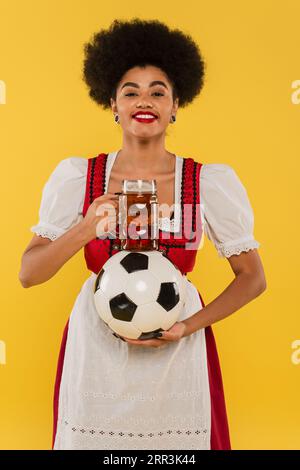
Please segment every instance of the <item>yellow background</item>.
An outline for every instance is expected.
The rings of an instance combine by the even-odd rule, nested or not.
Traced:
[[[264,264],[268,286],[263,294],[226,319],[213,325],[221,363],[233,449],[300,449],[299,366],[292,361],[292,343],[300,337],[298,293],[299,265],[299,130],[300,104],[292,101],[292,83],[300,78],[299,48],[300,40],[300,4],[298,0],[212,1],[142,1],[50,0],[1,0],[0,57],[0,79],[6,83],[6,104],[0,105],[1,133],[1,271],[1,317],[0,340],[6,344],[6,364],[0,365],[0,449],[50,449],[52,433],[52,400],[57,358],[63,329],[81,285],[88,275],[81,250],[47,283],[24,290],[18,280],[21,255],[32,236],[29,227],[37,223],[42,187],[59,161],[70,156],[91,156],[119,149],[121,144],[121,129],[115,125],[111,111],[102,111],[89,97],[81,76],[83,45],[96,30],[108,27],[115,18],[128,19],[137,16],[147,19],[158,19],[191,34],[198,43],[207,62],[207,74],[204,89],[192,105],[178,112],[176,124],[168,128],[167,149],[180,155],[190,156],[204,163],[226,163],[234,168],[247,190],[255,215],[255,237],[261,244],[259,251]],[[211,301],[234,279],[228,261],[219,258],[213,245],[206,239],[190,278],[198,287],[207,304]]]

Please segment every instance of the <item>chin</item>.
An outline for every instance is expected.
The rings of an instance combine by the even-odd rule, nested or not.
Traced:
[[[138,131],[140,132],[136,131],[138,132],[132,132],[131,134],[135,136],[135,137],[144,138],[148,138],[153,137],[157,135],[157,132],[153,133],[155,132],[145,131],[144,132]]]

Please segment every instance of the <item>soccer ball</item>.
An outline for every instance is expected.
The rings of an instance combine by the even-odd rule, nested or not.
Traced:
[[[133,339],[143,339],[152,337],[154,332],[171,328],[178,318],[184,306],[186,294],[186,279],[172,262],[157,250],[149,251],[134,251],[122,250],[108,259],[98,274],[94,284],[94,298],[96,310],[103,321],[117,334]]]

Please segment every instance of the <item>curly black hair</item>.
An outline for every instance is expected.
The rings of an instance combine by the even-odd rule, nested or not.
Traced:
[[[101,30],[93,35],[91,42],[84,44],[84,56],[83,79],[89,88],[89,96],[105,109],[111,108],[110,98],[116,99],[116,92],[119,82],[126,71],[135,66],[142,66],[151,65],[159,67],[167,76],[172,85],[173,93],[173,99],[179,98],[179,107],[184,107],[191,102],[200,92],[204,83],[204,73],[206,64],[198,47],[189,34],[185,34],[178,29],[170,30],[167,25],[157,20],[142,20],[134,17],[131,21],[114,20],[108,30]]]

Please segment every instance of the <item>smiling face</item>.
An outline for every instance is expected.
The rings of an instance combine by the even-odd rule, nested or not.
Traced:
[[[164,133],[171,120],[171,116],[176,114],[178,107],[178,97],[173,102],[173,91],[172,86],[166,74],[160,68],[150,65],[144,67],[136,66],[130,69],[124,74],[117,87],[116,94],[116,101],[111,97],[111,105],[113,113],[119,115],[119,122],[124,132],[139,137],[152,137]],[[157,117],[154,119],[144,119],[134,118],[133,115],[138,114],[147,114],[152,113]]]

